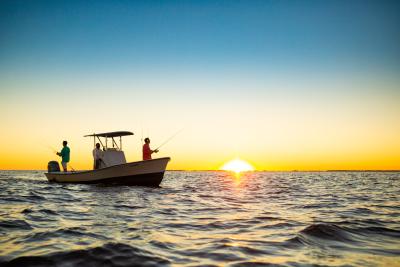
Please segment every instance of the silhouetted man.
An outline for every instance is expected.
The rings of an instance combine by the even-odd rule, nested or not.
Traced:
[[[148,138],[146,138],[144,139],[145,143],[143,146],[143,160],[150,160],[152,159],[151,155],[152,153],[156,153],[158,152],[157,148],[156,150],[151,150],[150,147],[150,139]]]
[[[67,172],[67,164],[70,160],[70,149],[67,145],[67,141],[63,141],[63,147],[61,151],[62,152],[57,152],[56,154],[62,158],[61,164],[64,172]]]
[[[94,165],[94,169],[99,169],[103,160],[103,155],[104,157],[103,151],[101,151],[99,143],[96,143],[96,147],[93,150]]]

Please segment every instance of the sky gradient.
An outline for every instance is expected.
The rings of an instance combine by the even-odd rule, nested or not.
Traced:
[[[0,7],[0,169],[45,169],[49,160],[56,159],[49,146],[60,150],[62,140],[68,140],[71,148],[71,165],[76,169],[92,168],[92,141],[82,136],[95,132],[129,130],[135,132],[134,137],[125,137],[124,150],[129,161],[141,160],[141,138],[150,136],[154,148],[179,130],[184,129],[156,155],[172,157],[169,169],[218,169],[226,162],[237,157],[249,162],[258,170],[395,169],[400,169],[400,7],[396,1],[0,1]]]

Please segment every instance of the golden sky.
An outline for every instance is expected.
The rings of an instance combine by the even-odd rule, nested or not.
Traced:
[[[6,83],[10,92],[1,99],[1,110],[0,169],[45,169],[48,161],[58,159],[49,147],[60,150],[62,141],[68,140],[71,151],[71,164],[74,169],[90,169],[92,165],[92,140],[82,136],[95,132],[126,130],[134,132],[134,136],[125,137],[123,145],[128,161],[136,161],[141,159],[141,138],[148,136],[152,139],[151,147],[155,148],[179,130],[184,129],[160,150],[154,157],[172,157],[168,169],[201,170],[219,169],[224,163],[237,157],[249,162],[258,170],[316,170],[339,169],[400,169],[400,115],[399,94],[394,89],[398,81],[374,84],[363,81],[344,81],[336,83],[299,81],[284,85],[279,82],[259,83],[241,78],[227,82],[216,81],[213,86],[211,79],[206,82],[191,81],[167,83],[151,82],[138,85],[137,91],[127,80],[116,84],[112,81],[100,83],[92,80],[68,81],[19,81]],[[152,87],[163,87],[163,93],[155,93]],[[18,92],[20,87],[27,91],[28,97]],[[213,88],[217,91],[209,90],[202,92],[201,87]],[[192,83],[191,92],[186,92],[188,83]],[[106,88],[119,88],[111,94]],[[271,92],[264,90],[272,87],[278,90]],[[392,94],[381,94],[385,85],[385,91]],[[222,93],[217,88],[223,88]]]

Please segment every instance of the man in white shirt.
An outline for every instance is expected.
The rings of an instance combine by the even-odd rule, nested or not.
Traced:
[[[100,144],[98,143],[96,143],[96,148],[93,149],[94,166],[94,169],[98,169],[100,168],[103,157],[103,151],[100,150]]]

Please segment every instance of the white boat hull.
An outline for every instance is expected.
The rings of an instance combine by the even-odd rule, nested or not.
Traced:
[[[133,162],[117,165],[95,170],[67,172],[50,172],[44,174],[50,182],[71,183],[109,183],[113,184],[136,185],[158,186],[162,181],[166,167],[170,159],[171,158],[162,158],[144,161]]]

